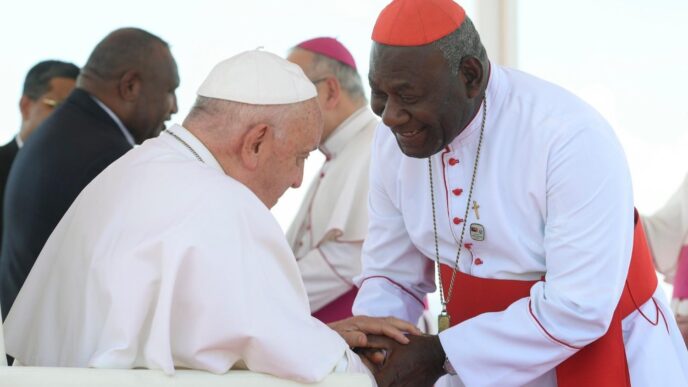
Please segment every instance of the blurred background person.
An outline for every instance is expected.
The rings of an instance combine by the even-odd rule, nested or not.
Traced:
[[[319,149],[327,158],[312,182],[297,214],[287,233],[287,238],[296,257],[307,292],[312,312],[315,317],[327,323],[352,316],[351,307],[358,291],[351,279],[361,272],[361,248],[367,232],[368,217],[367,212],[368,175],[372,137],[379,120],[369,109],[360,77],[353,57],[347,48],[334,38],[320,37],[302,42],[292,49],[287,59],[300,66],[306,75],[315,85],[318,93],[317,100],[323,115],[324,127]]]
[[[34,65],[26,75],[19,104],[21,115],[21,124],[19,133],[7,143],[0,148],[0,244],[1,246],[3,212],[2,205],[6,184],[10,169],[18,151],[37,126],[41,124],[67,97],[74,87],[80,69],[71,63],[54,60],[46,60]]]
[[[65,212],[84,187],[105,168],[137,144],[158,134],[166,121],[177,111],[175,91],[179,83],[176,63],[166,42],[149,32],[135,28],[123,28],[110,33],[95,47],[77,80],[77,86],[58,110],[45,121],[18,155],[10,172],[5,192],[3,241],[0,256],[0,304],[4,320],[16,296],[45,242]]]
[[[675,315],[680,330],[684,340],[688,346],[688,177],[686,177],[679,188],[661,209],[650,215],[644,217],[643,221],[654,260],[656,269],[665,276],[666,281],[673,284],[673,293],[671,299],[671,308]]]

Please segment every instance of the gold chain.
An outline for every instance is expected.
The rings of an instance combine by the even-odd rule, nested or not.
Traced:
[[[431,196],[434,238],[436,265],[436,269],[438,280],[438,285],[440,293],[440,299],[442,306],[442,313],[446,313],[446,305],[450,302],[452,294],[456,273],[462,248],[465,231],[472,195],[477,174],[480,153],[483,137],[486,119],[487,109],[487,102],[485,96],[482,101],[484,105],[483,110],[482,121],[478,146],[474,165],[472,178],[468,196],[466,209],[456,257],[453,270],[448,293],[445,298],[444,289],[442,282],[439,251],[434,192],[433,178],[432,157],[428,158],[429,175]]]
[[[203,163],[204,163],[204,161],[196,151],[185,141],[174,133],[168,130],[165,130],[166,133],[170,135],[177,140],[190,151],[197,160]]]

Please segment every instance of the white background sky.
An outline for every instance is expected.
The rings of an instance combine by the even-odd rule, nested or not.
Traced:
[[[688,87],[688,0],[513,0],[517,2],[517,67],[568,88],[593,105],[611,122],[626,150],[633,178],[637,206],[645,213],[656,210],[677,187],[688,169],[688,100],[685,95]],[[94,45],[109,32],[119,27],[134,26],[144,28],[168,41],[179,66],[181,84],[178,90],[179,112],[171,121],[181,122],[193,101],[197,87],[215,63],[237,53],[260,46],[281,55],[298,42],[316,36],[335,36],[350,48],[366,80],[371,30],[378,12],[387,4],[387,0],[239,0],[154,1],[136,0],[100,1],[64,0],[58,1],[7,1],[0,12],[0,110],[4,119],[0,131],[0,140],[9,140],[19,128],[18,102],[25,73],[35,62],[51,58],[71,61],[82,67]],[[297,209],[299,201],[323,157],[314,153],[309,160],[304,187],[298,191],[290,190],[274,210],[280,224],[286,228]],[[469,16],[476,15],[478,0],[463,1]]]

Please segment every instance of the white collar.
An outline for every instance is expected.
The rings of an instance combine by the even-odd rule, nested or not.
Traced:
[[[183,126],[175,124],[164,130],[175,135],[173,137],[168,134],[163,135],[168,138],[168,142],[177,148],[183,151],[190,158],[196,160],[195,155],[183,144],[185,144],[195,151],[205,164],[225,174],[224,170],[212,154],[202,142]],[[175,136],[184,141],[183,143],[177,140]]]
[[[496,115],[495,108],[498,105],[497,100],[499,99],[501,92],[500,88],[502,87],[500,73],[501,67],[493,65],[490,61],[488,77],[488,83],[485,92],[485,99],[488,105],[487,120]],[[451,150],[459,147],[473,135],[479,133],[482,126],[483,110],[485,107],[485,101],[483,101],[474,116],[465,128],[447,147]],[[485,130],[487,131],[487,126]]]
[[[17,134],[15,137],[15,141],[19,149],[23,148],[24,142],[21,138],[20,134]]]
[[[376,119],[376,116],[369,109],[367,105],[362,107],[353,113],[342,122],[319,147],[320,151],[329,159],[333,158],[344,149],[351,139],[366,126],[369,121]]]
[[[117,125],[121,131],[128,142],[133,146],[135,146],[135,141],[133,137],[129,131],[124,125],[120,119],[116,116],[112,110],[107,107],[104,103],[94,96],[91,95],[91,98],[110,116]]]

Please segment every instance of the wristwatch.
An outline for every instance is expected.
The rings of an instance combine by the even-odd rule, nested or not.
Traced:
[[[446,373],[453,376],[457,375],[457,374],[448,357],[445,357],[445,360],[443,366],[444,371],[446,371]]]

